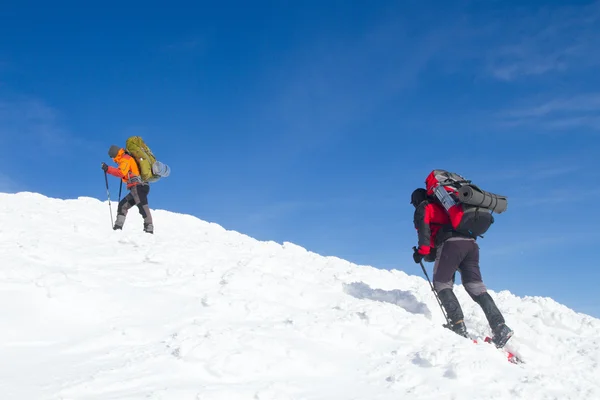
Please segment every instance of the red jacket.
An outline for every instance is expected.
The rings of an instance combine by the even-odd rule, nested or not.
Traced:
[[[418,233],[418,252],[421,254],[426,255],[430,253],[432,247],[435,247],[436,236],[441,228],[444,226],[450,226],[451,229],[450,218],[447,212],[440,204],[423,201],[416,209],[414,215],[414,226]]]

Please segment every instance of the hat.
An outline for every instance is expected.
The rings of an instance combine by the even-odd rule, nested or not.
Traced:
[[[428,197],[426,189],[421,188],[417,188],[412,192],[411,196],[411,200],[410,204],[411,204],[415,207],[416,207]]]
[[[119,146],[113,145],[109,148],[108,153],[109,157],[111,158],[115,158],[120,150],[121,149]]]

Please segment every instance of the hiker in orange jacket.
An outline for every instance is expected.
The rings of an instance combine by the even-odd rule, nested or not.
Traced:
[[[144,232],[153,234],[153,224],[152,217],[148,203],[148,196],[150,189],[150,185],[141,179],[139,168],[135,159],[122,148],[113,144],[109,149],[108,154],[118,166],[118,168],[108,166],[103,161],[102,169],[109,174],[122,179],[130,193],[118,203],[117,218],[113,230],[122,229],[129,209],[135,205],[137,206],[144,220]]]

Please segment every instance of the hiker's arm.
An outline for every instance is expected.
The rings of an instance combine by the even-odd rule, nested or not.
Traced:
[[[418,233],[418,250],[420,254],[426,255],[430,253],[431,247],[431,229],[429,224],[430,222],[429,207],[427,203],[423,203],[415,210],[414,219],[414,224],[416,229]]]
[[[109,166],[106,172],[111,175],[119,178],[123,178],[122,174],[120,170],[120,169],[110,166]]]
[[[108,173],[112,175],[122,179],[126,176],[127,176],[128,169],[128,165],[126,161],[122,160],[119,164],[118,168],[113,167],[109,166],[107,172]]]

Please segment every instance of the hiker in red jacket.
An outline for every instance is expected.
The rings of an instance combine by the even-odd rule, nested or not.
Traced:
[[[488,292],[483,282],[479,265],[479,247],[475,239],[455,231],[450,223],[450,219],[444,207],[428,196],[426,189],[418,188],[411,194],[411,204],[415,207],[414,220],[414,225],[418,233],[418,245],[413,255],[414,263],[420,263],[423,259],[430,262],[435,261],[433,276],[433,285],[452,325],[450,328],[456,333],[467,338],[467,332],[461,307],[453,291],[454,279],[457,270],[461,275],[461,281],[467,292],[473,300],[479,304],[485,314],[493,333],[492,340],[497,347],[503,347],[514,333],[505,323],[503,316]]]

